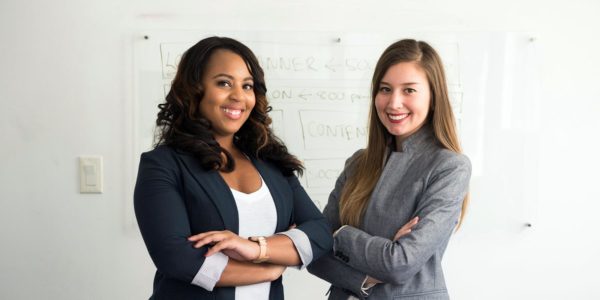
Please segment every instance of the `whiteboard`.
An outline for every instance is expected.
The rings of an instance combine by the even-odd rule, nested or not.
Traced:
[[[318,207],[323,208],[347,157],[367,144],[367,118],[370,100],[370,82],[376,61],[385,48],[393,42],[402,38],[414,38],[427,41],[436,49],[444,61],[451,101],[464,151],[473,163],[473,174],[471,184],[472,202],[465,226],[472,233],[488,234],[492,232],[520,230],[524,224],[534,222],[537,199],[537,170],[539,147],[539,80],[536,41],[531,35],[519,33],[443,33],[439,32],[383,34],[304,32],[234,32],[212,33],[193,31],[150,31],[134,36],[134,83],[135,157],[151,148],[158,103],[163,102],[183,52],[201,39],[213,35],[234,37],[249,46],[257,56],[265,73],[274,131],[286,144],[291,153],[299,157],[307,168],[301,182]]]
[[[151,31],[134,36],[134,157],[151,148],[158,104],[164,101],[182,53],[202,38],[214,35],[234,37],[249,46],[257,56],[265,73],[274,131],[286,144],[291,153],[303,160],[306,170],[301,182],[317,206],[323,208],[347,157],[367,144],[367,118],[370,100],[370,83],[376,60],[389,44],[404,37],[428,41],[437,50],[444,62],[451,100],[463,149],[472,161],[471,204],[460,234],[474,239],[495,234],[518,234],[527,228],[525,224],[535,224],[539,143],[539,80],[536,43],[531,35],[516,33],[412,33],[382,34],[299,32],[232,32],[212,33],[192,31]],[[328,283],[306,273],[291,269],[284,276],[286,298],[300,295],[307,300],[324,298]],[[136,227],[132,212],[132,228]]]

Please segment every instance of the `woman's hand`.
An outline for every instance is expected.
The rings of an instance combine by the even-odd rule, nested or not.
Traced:
[[[393,242],[394,241],[398,240],[401,236],[405,235],[411,232],[412,228],[418,223],[419,218],[420,217],[416,216],[400,228],[393,238]]]
[[[382,283],[383,282],[379,280],[368,275],[363,286],[363,288],[367,288],[367,289],[372,287],[378,284]]]
[[[218,252],[221,252],[231,258],[240,261],[251,261],[257,259],[260,254],[260,246],[255,242],[242,238],[230,231],[226,230],[224,231],[211,231],[195,235],[188,238],[189,241],[195,242],[194,247],[199,248],[206,245],[213,245],[204,256],[208,257]]]

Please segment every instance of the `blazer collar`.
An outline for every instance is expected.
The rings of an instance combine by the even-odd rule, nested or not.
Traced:
[[[228,186],[219,173],[215,170],[204,170],[197,159],[188,153],[177,151],[181,159],[198,184],[205,190],[210,199],[216,207],[224,223],[225,229],[233,232],[237,234],[239,233],[239,218],[234,198]]]
[[[204,189],[209,197],[216,207],[224,223],[226,229],[238,234],[239,232],[239,217],[236,204],[230,189],[218,171],[212,170],[208,171],[203,169],[197,159],[190,154],[182,151],[177,151],[178,155],[181,159],[198,184]],[[266,184],[273,198],[277,214],[277,221],[276,232],[285,231],[289,225],[288,222],[284,216],[283,199],[282,183],[277,181],[276,179],[283,176],[270,167],[264,161],[250,156],[251,161],[262,177],[264,184]]]
[[[402,142],[402,152],[407,153],[416,152],[422,150],[422,149],[431,145],[431,139],[435,139],[432,127],[428,124],[426,124]],[[393,148],[394,139],[392,136],[388,141],[388,147],[387,151],[389,155]]]

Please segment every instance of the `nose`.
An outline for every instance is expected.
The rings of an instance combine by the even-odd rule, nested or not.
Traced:
[[[400,89],[395,89],[392,94],[390,98],[388,103],[388,107],[393,109],[402,108],[403,108],[404,98]]]
[[[247,96],[247,92],[244,88],[244,85],[242,84],[235,84],[231,90],[230,97],[232,100],[237,101],[241,101],[245,100]]]

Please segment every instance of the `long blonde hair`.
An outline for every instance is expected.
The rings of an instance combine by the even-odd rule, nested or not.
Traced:
[[[462,153],[456,130],[455,121],[449,99],[446,80],[442,62],[439,56],[433,48],[425,42],[411,39],[405,39],[394,43],[385,50],[377,62],[372,80],[371,93],[372,98],[369,116],[368,142],[365,150],[358,155],[352,167],[353,171],[349,176],[341,192],[339,213],[341,223],[359,227],[365,210],[376,184],[381,174],[386,156],[388,142],[392,137],[379,119],[375,106],[375,100],[381,80],[390,67],[401,62],[415,62],[425,71],[431,90],[431,98],[430,111],[426,122],[431,124],[435,137],[443,147],[457,153]],[[463,201],[458,228],[462,223],[469,200],[468,192]]]

